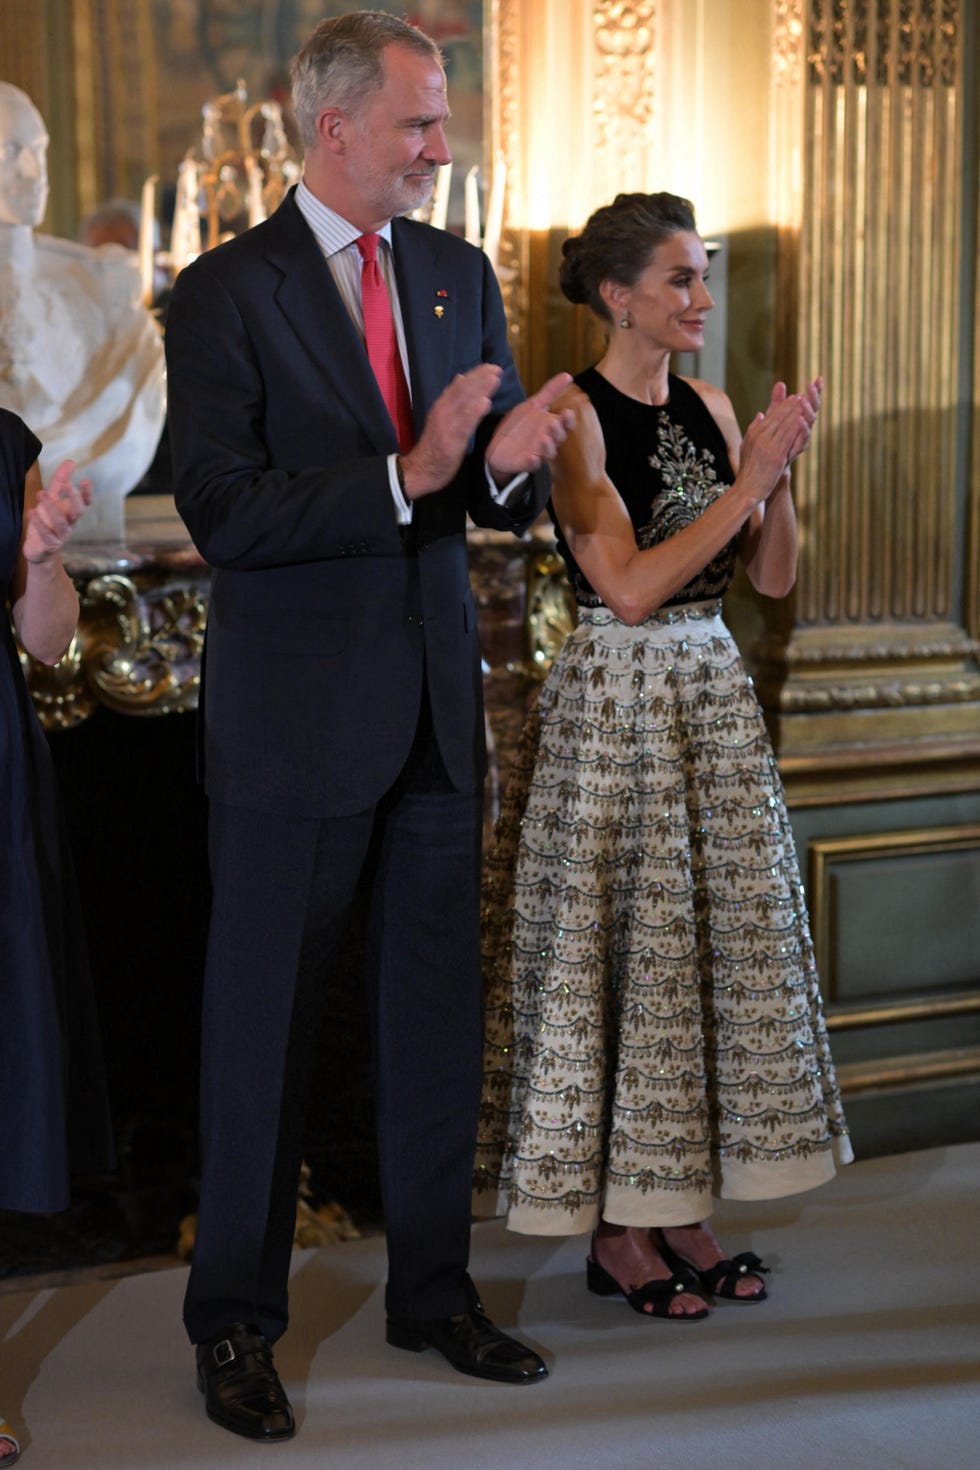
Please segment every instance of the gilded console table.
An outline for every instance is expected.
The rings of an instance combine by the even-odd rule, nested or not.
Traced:
[[[126,502],[126,540],[120,544],[78,543],[65,549],[65,564],[79,592],[81,610],[78,631],[63,659],[50,668],[22,654],[36,708],[46,730],[68,729],[85,721],[100,704],[125,715],[156,716],[193,710],[197,705],[208,596],[208,569],[193,546],[169,496],[141,496]],[[521,541],[506,533],[470,530],[471,567],[483,642],[493,792],[498,786],[498,765],[505,764],[520,732],[528,695],[571,625],[564,580],[547,523],[543,522]]]
[[[78,630],[62,660],[50,668],[22,654],[29,686],[42,724],[47,730],[68,729],[85,721],[100,704],[120,713],[140,716],[169,714],[193,709],[197,704],[208,592],[208,570],[188,538],[168,496],[131,497],[126,506],[126,540],[121,543],[69,543],[63,558],[78,591],[81,605]]]

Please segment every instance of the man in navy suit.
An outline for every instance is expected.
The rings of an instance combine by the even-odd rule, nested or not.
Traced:
[[[268,221],[202,257],[178,277],[168,319],[169,406],[178,507],[213,574],[203,695],[204,773],[210,800],[214,897],[204,1001],[201,1204],[185,1312],[209,1416],[228,1430],[265,1441],[293,1434],[292,1412],[272,1362],[271,1345],[284,1330],[306,1083],[323,982],[358,883],[370,885],[367,979],[374,1027],[379,1144],[389,1264],[386,1340],[410,1351],[434,1346],[459,1371],[513,1384],[545,1377],[542,1359],[488,1321],[467,1271],[471,1172],[480,1092],[479,878],[482,783],[486,767],[476,615],[466,564],[465,521],[522,532],[548,495],[548,468],[569,420],[548,410],[569,380],[563,373],[525,401],[511,358],[498,288],[486,257],[455,236],[400,218],[429,199],[436,167],[448,161],[446,82],[436,47],[423,33],[383,12],[360,12],[320,23],[293,63],[294,102],[306,149],[304,180]],[[362,279],[370,248],[387,289],[380,294],[408,418],[399,428],[368,355],[379,293]]]

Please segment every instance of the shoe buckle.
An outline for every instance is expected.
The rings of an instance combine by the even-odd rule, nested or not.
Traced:
[[[236,1354],[233,1346],[230,1340],[226,1339],[215,1345],[213,1351],[213,1355],[216,1365],[223,1366],[230,1362],[235,1360]]]

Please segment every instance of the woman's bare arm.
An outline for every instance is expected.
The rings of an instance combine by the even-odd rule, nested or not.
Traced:
[[[23,531],[12,583],[11,606],[15,630],[23,647],[34,657],[48,664],[57,662],[67,648],[77,624],[79,605],[75,589],[62,564],[60,551],[69,533],[91,500],[91,487],[86,479],[75,485],[72,480],[73,461],[64,461],[54,473],[47,488],[43,488],[37,462],[30,468],[25,479]]]
[[[614,614],[629,625],[638,624],[688,582],[740,531],[755,509],[770,495],[799,439],[808,432],[806,414],[798,398],[786,399],[755,420],[745,438],[747,450],[733,484],[695,521],[658,546],[639,550],[626,506],[605,471],[605,446],[597,415],[588,397],[574,386],[555,405],[575,409],[575,421],[553,464],[552,502],[571,553],[591,585]]]

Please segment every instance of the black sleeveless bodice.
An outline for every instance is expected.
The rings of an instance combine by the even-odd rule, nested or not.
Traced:
[[[618,391],[593,366],[576,376],[575,381],[595,407],[606,444],[606,471],[628,509],[641,550],[663,542],[699,517],[734,478],[723,435],[703,400],[685,380],[670,374],[668,403],[654,406],[642,403]],[[736,544],[733,540],[693,579],[663,604],[669,606],[721,597],[730,584],[734,570]],[[601,599],[578,568],[556,522],[557,547],[565,563],[576,601],[583,606],[600,606]]]

